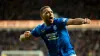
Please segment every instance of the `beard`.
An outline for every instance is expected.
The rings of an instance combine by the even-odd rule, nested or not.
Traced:
[[[47,25],[49,25],[53,24],[54,18],[52,17],[48,17],[50,18],[45,18],[45,20],[44,20]]]

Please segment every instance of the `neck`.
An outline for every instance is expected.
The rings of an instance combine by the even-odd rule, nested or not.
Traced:
[[[46,26],[48,26],[52,25],[52,23],[45,22]]]

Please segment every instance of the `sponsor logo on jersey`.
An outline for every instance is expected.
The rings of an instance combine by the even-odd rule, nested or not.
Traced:
[[[54,40],[58,39],[57,34],[57,32],[53,33],[46,34],[46,36],[48,39],[49,40]]]
[[[55,24],[53,27],[54,30],[57,30],[57,28]]]

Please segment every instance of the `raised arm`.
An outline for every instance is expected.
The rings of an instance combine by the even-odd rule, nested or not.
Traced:
[[[29,31],[25,31],[24,34],[20,35],[20,41],[28,40],[29,39],[33,36],[35,37],[39,37],[40,36],[39,33],[40,32],[39,29],[39,24],[38,26],[34,28],[31,32]]]
[[[77,25],[86,24],[90,24],[90,19],[86,18],[85,19],[81,18],[74,18],[76,19],[69,18],[66,24],[67,25]]]

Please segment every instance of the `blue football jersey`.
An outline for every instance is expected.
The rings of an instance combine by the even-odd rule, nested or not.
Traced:
[[[31,31],[31,34],[36,37],[39,37],[40,36],[44,41],[45,42],[48,49],[49,53],[50,56],[67,56],[71,54],[75,54],[75,52],[72,45],[71,46],[70,37],[67,30],[66,25],[66,24],[68,20],[68,18],[54,18],[54,21],[52,25],[48,26],[44,23],[41,25],[39,25]]]

